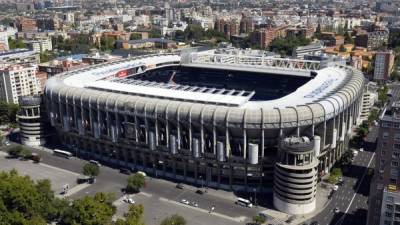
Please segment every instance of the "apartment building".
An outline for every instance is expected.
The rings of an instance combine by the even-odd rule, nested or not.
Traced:
[[[10,66],[6,66],[0,69],[0,100],[6,101],[8,103],[13,103],[18,104],[18,98],[21,96],[32,95],[36,95],[40,93],[40,85],[38,80],[36,76],[37,67],[32,65],[14,65]]]
[[[380,82],[384,82],[390,79],[390,75],[393,70],[394,60],[395,56],[393,52],[394,51],[385,51],[381,52],[377,52],[376,55],[373,80]]]
[[[400,110],[400,103],[397,96],[397,100],[390,104],[386,109],[380,121],[379,126],[378,142],[377,147],[375,161],[375,168],[374,175],[371,182],[369,201],[368,219],[367,224],[370,225],[395,225],[400,224],[400,194],[399,190],[400,180]]]

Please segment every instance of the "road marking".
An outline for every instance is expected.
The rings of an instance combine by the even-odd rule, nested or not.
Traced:
[[[226,219],[241,223],[242,222],[243,222],[248,218],[244,216],[234,217],[229,216],[219,213],[215,212],[209,213],[209,210],[204,209],[196,207],[189,205],[184,204],[176,201],[167,199],[162,197],[160,197],[159,200],[165,202],[171,203],[182,207],[191,208],[191,209],[206,213],[220,217]]]
[[[349,210],[351,206],[353,201],[354,201],[355,197],[357,194],[363,181],[366,174],[367,174],[368,170],[369,167],[372,162],[375,155],[375,153],[373,153],[364,172],[358,185],[347,208],[344,213],[341,217],[335,224],[336,225],[340,225],[342,224],[344,219],[345,219],[346,215]]]
[[[144,192],[140,192],[137,194],[144,195],[146,197],[150,197],[148,198],[152,197],[152,194],[151,194]]]

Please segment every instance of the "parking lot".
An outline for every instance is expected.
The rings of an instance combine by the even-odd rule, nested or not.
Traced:
[[[49,179],[51,182],[53,191],[55,191],[55,194],[60,194],[65,184],[69,184],[69,188],[72,189],[76,184],[76,180],[79,174],[44,164],[37,164],[30,161],[22,161],[18,159],[8,159],[6,153],[0,151],[0,171],[9,171],[13,169],[17,170],[20,175],[26,175],[30,176],[32,180]]]
[[[144,207],[144,218],[147,225],[159,225],[163,219],[174,214],[182,215],[186,220],[188,225],[200,225],[207,224],[220,225],[224,225],[228,224],[235,225],[243,224],[250,219],[249,218],[243,217],[231,217],[221,214],[215,212],[211,212],[211,213],[207,210],[200,208],[184,204],[180,202],[171,200],[161,197],[160,197],[144,192],[128,196],[135,201],[135,204],[142,204]],[[129,203],[124,202],[125,195],[113,203],[117,206],[117,217],[121,217],[127,211],[129,207]]]

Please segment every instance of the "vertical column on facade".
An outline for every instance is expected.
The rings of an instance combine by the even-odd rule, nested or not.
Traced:
[[[181,148],[181,137],[180,126],[181,128],[180,121],[180,108],[182,103],[178,105],[176,116],[177,126],[177,146],[178,152]]]
[[[135,129],[135,142],[138,143],[139,141],[139,133],[138,135],[139,130],[138,119],[137,111],[137,107],[138,99],[135,101],[133,115],[134,115]],[[136,160],[135,162],[135,167],[137,163],[137,162]],[[134,158],[136,159],[136,157]]]
[[[147,113],[147,109],[148,101],[146,101],[144,108],[144,114],[145,130],[145,141],[147,146],[145,147],[149,148],[150,141],[149,140],[149,134],[150,130],[149,129],[149,121],[148,121],[149,119]]]
[[[216,123],[216,119],[217,107],[214,107],[214,109],[212,117],[212,124],[213,140],[213,153],[215,157],[216,155],[216,149],[217,137],[216,128],[217,124]]]
[[[247,111],[245,108],[243,116],[243,147],[244,151],[243,154],[245,171],[244,182],[245,188],[247,191],[247,185],[248,187],[247,181],[248,183],[247,178],[248,163],[247,160]]]
[[[192,104],[189,111],[189,150],[192,154],[193,156],[192,141],[193,137],[193,133],[192,128],[193,130],[192,121],[192,113],[193,105],[195,104]]]
[[[260,139],[261,138],[260,142],[261,152],[261,157],[264,158],[265,152],[265,139],[264,141],[265,134],[265,130],[264,126],[265,120],[263,109],[264,108],[259,109],[261,110],[261,122],[260,127],[261,131],[261,135]],[[261,160],[261,165],[263,161],[264,160]]]
[[[156,102],[156,104],[154,112],[154,116],[155,128],[155,132],[154,130],[155,134],[154,134],[155,136],[155,148],[156,146],[156,149],[159,144],[159,129],[158,114],[159,102]]]
[[[168,149],[170,146],[170,141],[169,132],[170,134],[169,127],[169,109],[170,103],[168,103],[165,109],[165,120],[166,138],[165,136],[166,140],[166,145]]]
[[[203,155],[204,153],[204,112],[205,106],[203,106],[201,111],[200,118],[200,140],[201,138],[200,143],[200,151]],[[197,180],[197,175],[196,177],[196,182]]]

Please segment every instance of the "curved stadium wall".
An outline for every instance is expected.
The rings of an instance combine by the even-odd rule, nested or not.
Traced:
[[[255,101],[251,99],[255,93],[248,90],[231,96],[207,95],[198,88],[199,82],[191,86],[186,83],[175,89],[159,81],[128,78],[150,74],[151,78],[164,71],[172,72],[175,77],[176,70],[206,71],[211,68],[238,74],[242,71],[271,71],[276,74],[289,74],[298,70],[267,63],[261,60],[246,66],[247,61],[238,63],[236,58],[231,63],[202,55],[191,55],[189,59],[176,55],[142,56],[108,64],[102,64],[79,70],[62,74],[49,80],[46,85],[45,98],[51,124],[56,128],[63,143],[76,148],[79,156],[84,156],[118,166],[139,169],[151,174],[222,189],[272,192],[274,180],[274,169],[280,149],[278,141],[290,136],[306,136],[317,143],[313,151],[318,162],[316,167],[319,175],[326,174],[335,162],[342,154],[350,132],[360,112],[360,102],[363,90],[364,80],[362,73],[352,68],[343,66],[332,66],[328,69],[312,70],[310,80],[292,92],[273,100]],[[329,88],[326,79],[319,88],[309,82],[317,82],[324,72],[328,78],[339,74],[342,78],[333,89],[324,93],[319,93]],[[306,90],[310,99],[305,99],[303,103],[293,100],[285,101],[294,94],[298,96],[299,92],[311,86],[312,90]],[[126,64],[129,68],[129,74],[117,72]],[[226,87],[216,93],[225,93]],[[300,63],[290,60],[284,63]],[[111,78],[107,73],[114,74]]]

